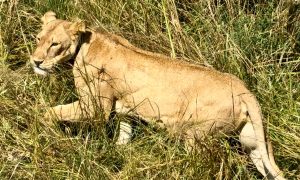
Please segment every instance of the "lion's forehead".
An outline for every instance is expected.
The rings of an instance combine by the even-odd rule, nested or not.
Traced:
[[[66,35],[64,30],[65,28],[65,27],[69,26],[69,22],[66,21],[56,20],[49,23],[48,24],[43,26],[41,31],[38,35],[37,37],[40,37],[46,39],[52,39],[54,37],[62,38],[63,37]]]

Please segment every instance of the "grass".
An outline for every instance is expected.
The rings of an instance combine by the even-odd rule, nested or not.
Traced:
[[[203,1],[185,0],[180,1],[168,0],[156,1],[152,0],[142,1],[134,0],[130,1],[120,0],[113,1],[99,0],[48,0],[13,0],[0,3],[0,157],[0,179],[7,179],[258,179],[262,178],[256,170],[248,157],[239,151],[239,148],[231,147],[226,139],[207,137],[206,141],[198,142],[198,150],[190,152],[185,149],[182,142],[175,137],[171,137],[163,130],[151,126],[137,125],[138,132],[133,142],[125,146],[116,146],[107,135],[107,127],[98,119],[75,124],[61,124],[56,128],[48,128],[42,119],[46,107],[70,102],[77,98],[70,74],[70,70],[66,70],[47,78],[41,78],[33,73],[28,63],[29,57],[35,46],[34,38],[41,25],[39,18],[48,10],[56,11],[58,17],[73,20],[79,17],[91,26],[99,27],[123,36],[139,47],[148,50],[186,59],[192,63],[209,64],[220,71],[234,74],[243,80],[256,95],[262,107],[267,134],[272,141],[277,162],[288,179],[300,179],[300,69],[299,53],[296,48],[299,34],[297,16],[289,14],[289,4],[282,0],[258,3],[254,6],[247,5],[246,1],[227,1],[223,2],[208,0]],[[296,18],[291,22],[289,16]]]

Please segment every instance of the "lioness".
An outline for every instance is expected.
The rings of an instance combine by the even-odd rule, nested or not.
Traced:
[[[262,115],[259,105],[255,97],[245,86],[243,82],[233,75],[219,72],[210,68],[194,65],[158,54],[145,51],[133,46],[126,40],[113,34],[98,32],[86,27],[83,22],[73,22],[57,19],[55,12],[47,12],[42,18],[43,23],[42,30],[37,36],[37,47],[30,59],[35,72],[44,75],[50,73],[55,65],[71,59],[75,59],[73,70],[75,85],[80,98],[74,103],[52,107],[52,112],[60,120],[76,121],[81,118],[96,115],[95,104],[101,107],[106,119],[112,111],[123,113],[130,111],[148,121],[161,121],[170,132],[179,134],[190,140],[209,134],[220,132],[228,134],[234,132],[240,134],[240,141],[249,152],[251,158],[260,173],[270,179],[284,179],[279,173],[279,169],[275,163],[272,152],[268,152],[263,130]],[[121,131],[125,129],[131,129],[121,127]]]

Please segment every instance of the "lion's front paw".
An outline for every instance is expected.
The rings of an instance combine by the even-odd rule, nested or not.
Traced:
[[[56,119],[56,115],[54,110],[51,106],[51,108],[47,108],[45,113],[43,117],[44,117],[43,120],[43,122],[47,124],[48,125],[52,125],[50,126],[54,125],[54,120]]]
[[[129,143],[132,137],[132,129],[131,125],[127,123],[122,121],[121,123],[120,121],[120,131],[118,139],[116,143],[118,145],[124,145]]]
[[[44,118],[49,119],[53,119],[51,118],[55,117],[55,112],[52,107],[51,108],[47,108],[45,114],[44,113]]]

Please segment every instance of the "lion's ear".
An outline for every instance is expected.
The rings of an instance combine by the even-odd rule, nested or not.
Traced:
[[[86,26],[85,23],[81,21],[77,21],[77,22],[72,23],[69,29],[69,32],[73,34],[74,35],[78,34],[83,32],[83,34],[86,30]]]
[[[55,13],[52,11],[48,11],[48,13],[47,11],[41,19],[43,23],[43,25],[45,25],[54,20],[56,20],[56,13]]]

